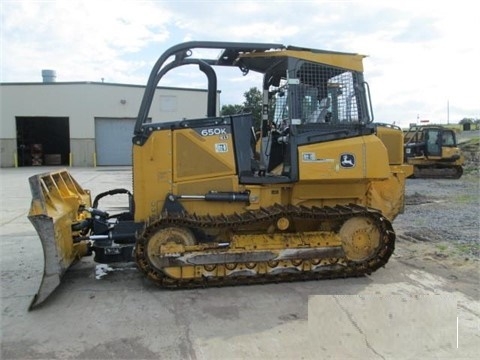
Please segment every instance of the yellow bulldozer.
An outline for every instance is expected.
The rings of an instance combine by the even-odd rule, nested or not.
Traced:
[[[147,83],[132,136],[133,172],[133,191],[116,189],[97,195],[92,204],[91,195],[65,170],[31,176],[29,180],[33,199],[28,217],[39,234],[45,257],[45,267],[42,282],[29,308],[41,304],[59,284],[64,273],[79,258],[93,253],[95,261],[101,263],[134,262],[147,278],[164,288],[187,288],[362,276],[373,272],[386,264],[394,249],[395,237],[392,222],[403,210],[405,181],[413,169],[403,161],[403,132],[397,127],[374,123],[368,85],[363,76],[363,55],[295,47],[272,43],[193,42],[180,43],[166,50],[154,66]],[[208,92],[205,118],[163,122],[148,115],[154,94],[164,75],[180,66],[195,65],[208,79]],[[248,112],[225,116],[217,114],[217,86],[216,67],[228,67],[247,75],[251,72],[263,73],[263,100],[261,128],[256,130],[253,115]],[[128,211],[110,215],[98,206],[104,195],[128,194]],[[214,51],[219,56],[205,56]]]
[[[404,158],[406,163],[414,166],[414,171],[411,177],[420,178],[459,179],[463,173],[464,157],[460,148],[458,147],[454,130],[446,128],[440,125],[413,125],[405,132],[404,139],[404,147],[405,151]]]

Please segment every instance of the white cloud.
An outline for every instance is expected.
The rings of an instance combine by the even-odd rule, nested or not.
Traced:
[[[50,68],[57,71],[58,81],[104,81],[144,84],[155,61],[165,49],[180,42],[194,40],[209,40],[255,42],[276,42],[291,45],[331,50],[354,52],[370,55],[365,60],[365,74],[370,86],[377,121],[407,124],[418,117],[430,116],[432,121],[446,121],[447,101],[450,105],[450,120],[457,121],[464,117],[480,117],[477,88],[480,78],[476,67],[480,54],[477,38],[480,28],[471,2],[460,0],[454,2],[408,1],[199,1],[48,1],[4,1],[2,3],[1,54],[0,82],[41,81],[40,69]],[[218,70],[219,88],[222,92],[222,103],[243,102],[243,93],[252,86],[261,87],[257,76],[242,77],[238,70]],[[177,69],[176,78],[168,77],[164,86],[205,86],[204,75]]]
[[[7,2],[3,5],[2,18],[2,68],[1,81],[38,81],[41,68],[55,68],[60,81],[81,80],[100,80],[100,76],[115,81],[127,80],[127,75],[145,64],[143,60],[129,60],[123,56],[134,54],[150,44],[157,44],[166,40],[169,34],[164,25],[170,18],[169,12],[150,2],[138,2],[134,7],[132,2],[112,1],[60,1],[54,2],[21,1],[17,2]]]

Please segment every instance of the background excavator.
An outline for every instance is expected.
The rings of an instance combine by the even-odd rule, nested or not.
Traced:
[[[463,173],[464,157],[460,148],[458,147],[454,130],[438,125],[425,125],[421,126],[415,125],[410,127],[404,136],[405,148],[405,162],[413,166],[415,170],[411,177],[418,178],[448,178],[457,179],[461,177]]]
[[[101,263],[132,262],[152,281],[165,288],[184,288],[362,276],[371,273],[386,264],[394,249],[395,235],[391,221],[403,210],[405,181],[413,169],[403,161],[403,132],[397,127],[374,123],[368,86],[363,77],[363,55],[259,43],[199,42],[194,41],[173,46],[160,57],[153,68],[146,87],[133,133],[133,193],[125,189],[116,189],[97,195],[92,204],[90,192],[82,188],[66,169],[29,178],[32,196],[29,218],[39,234],[46,259],[42,283],[29,308],[42,303],[59,284],[64,272],[79,258],[94,253],[94,260]],[[195,65],[208,79],[207,117],[203,118],[164,122],[148,117],[155,91],[163,76],[177,67]],[[216,115],[217,81],[214,67],[238,68],[245,76],[250,72],[263,73],[263,108],[261,131],[255,131],[252,113],[223,116]],[[104,195],[128,194],[128,211],[110,215],[98,207]],[[200,56],[213,51],[220,52],[217,57]]]

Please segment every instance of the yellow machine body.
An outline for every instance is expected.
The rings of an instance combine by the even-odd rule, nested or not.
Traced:
[[[81,188],[66,170],[30,178],[33,199],[29,217],[39,233],[46,256],[45,278],[31,307],[41,303],[58,284],[63,273],[76,259],[93,251],[98,263],[134,261],[147,278],[163,287],[184,288],[360,276],[371,273],[385,265],[394,250],[395,233],[391,222],[403,211],[405,180],[413,171],[411,165],[404,163],[403,132],[395,126],[374,123],[367,84],[363,78],[362,55],[266,44],[206,42],[189,42],[169,48],[155,64],[147,84],[132,138],[133,175],[133,194],[122,188],[97,195],[92,204],[89,192]],[[182,65],[197,65],[208,78],[207,117],[200,119],[185,119],[168,122],[150,119],[149,111],[158,82],[169,71]],[[232,115],[217,115],[215,65],[237,67],[245,74],[253,70],[264,74],[263,89],[262,119],[256,119],[248,112]],[[103,195],[129,194],[129,211],[113,216],[97,208]],[[221,54],[214,59],[196,58],[194,49],[221,49]]]
[[[461,177],[463,173],[463,167],[465,160],[461,149],[458,147],[454,130],[437,125],[425,125],[423,126],[413,126],[404,134],[405,160],[406,164],[412,165],[415,169],[411,177],[420,178],[450,178],[457,179]]]
[[[167,194],[177,195],[190,194],[202,195],[213,189],[218,192],[250,192],[250,204],[214,202],[200,202],[194,199],[186,200],[182,203],[188,212],[215,215],[253,210],[273,205],[334,206],[338,204],[346,205],[352,203],[382,210],[383,214],[392,221],[403,209],[404,180],[410,175],[411,167],[401,164],[403,153],[401,130],[393,130],[397,136],[390,139],[386,145],[390,146],[389,151],[380,136],[372,135],[299,147],[298,156],[300,179],[295,184],[255,185],[240,184],[235,168],[233,138],[228,138],[222,143],[228,151],[217,154],[214,149],[220,139],[214,137],[204,138],[191,128],[175,131],[168,129],[153,133],[144,146],[133,146],[134,162],[133,175],[135,207],[135,221],[142,222],[160,216],[165,204]],[[341,155],[347,152],[352,153],[356,158],[356,166],[352,168],[344,168],[340,167]],[[394,163],[389,164],[389,157],[394,159]],[[171,154],[168,158],[163,154]]]

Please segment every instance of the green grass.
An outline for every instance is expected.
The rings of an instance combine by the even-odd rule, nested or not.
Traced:
[[[454,244],[454,248],[456,253],[463,256],[468,256],[479,257],[480,253],[480,243],[476,242],[475,243],[459,244]]]
[[[454,198],[455,203],[460,204],[465,204],[475,202],[477,198],[476,198],[475,194],[463,194]]]
[[[464,141],[462,141],[460,140],[459,144],[462,149],[470,148],[471,146],[472,150],[478,148],[478,147],[480,143],[480,136],[476,136]]]
[[[442,252],[447,250],[448,248],[448,246],[444,244],[437,244],[436,247],[438,250],[442,251]]]
[[[480,257],[480,243],[449,243],[447,244],[443,243],[441,244],[436,244],[435,247],[440,253],[448,255],[454,255],[464,257]]]
[[[417,226],[424,226],[427,222],[425,218],[419,217],[414,219],[414,225]]]

